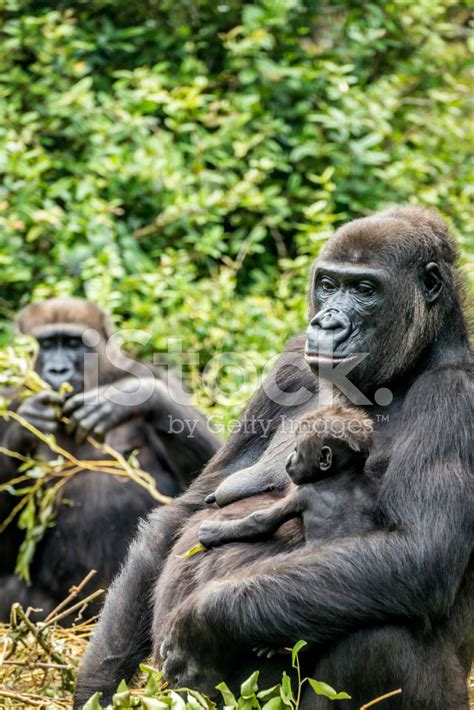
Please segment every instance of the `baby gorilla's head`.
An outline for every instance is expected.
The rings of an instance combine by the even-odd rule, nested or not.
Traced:
[[[322,479],[349,470],[361,470],[372,443],[373,429],[372,421],[362,410],[339,405],[320,409],[302,417],[298,422],[296,434],[296,448],[289,456],[286,463],[286,470],[293,482],[298,485]]]

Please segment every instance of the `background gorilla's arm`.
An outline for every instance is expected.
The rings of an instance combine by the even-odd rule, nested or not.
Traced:
[[[46,434],[55,434],[58,427],[58,408],[63,404],[63,396],[53,391],[44,391],[21,402],[17,398],[9,407],[10,411],[15,411],[31,424]],[[0,421],[0,445],[7,449],[24,455],[33,454],[39,443],[39,439],[25,428],[15,421],[7,422]],[[9,480],[15,473],[20,464],[19,460],[4,454],[0,454],[0,481],[4,482]]]
[[[104,385],[73,396],[64,404],[63,413],[71,419],[67,427],[67,432],[75,437],[76,442],[82,443],[90,434],[102,440],[110,430],[128,421],[141,417],[150,422],[160,436],[160,447],[167,449],[167,459],[173,463],[173,467],[188,486],[193,477],[211,457],[217,449],[220,442],[210,428],[206,418],[191,404],[178,401],[173,397],[173,380],[166,384],[158,377],[133,377],[121,378],[110,385]],[[133,398],[138,400],[135,404]]]
[[[200,668],[213,667],[213,653],[222,656],[221,640],[227,645],[229,638],[246,645],[266,643],[285,644],[301,638],[316,642],[328,641],[350,629],[402,617],[435,618],[448,612],[467,567],[472,548],[473,524],[472,434],[469,427],[473,413],[472,386],[466,371],[446,368],[421,377],[407,397],[394,445],[393,455],[385,477],[378,506],[388,526],[372,535],[344,540],[315,549],[293,552],[265,562],[241,580],[224,581],[208,585],[178,617],[166,645],[168,652],[166,671],[172,673],[177,661],[193,658],[192,644],[196,634],[211,641],[200,646]]]

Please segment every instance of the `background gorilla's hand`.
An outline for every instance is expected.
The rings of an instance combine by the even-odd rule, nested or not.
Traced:
[[[112,385],[106,385],[77,394],[68,399],[63,408],[64,415],[70,418],[70,422],[66,426],[66,430],[69,435],[74,435],[76,442],[80,444],[90,435],[99,440],[103,440],[108,432],[119,425],[135,417],[146,414],[153,406],[156,385],[156,381],[153,377],[147,378],[127,377],[117,381]]]
[[[64,401],[64,396],[54,391],[44,391],[25,400],[18,408],[17,413],[21,416],[28,422],[44,433],[53,434],[57,432],[61,407]],[[15,424],[10,427],[6,440],[7,448],[14,450],[21,450],[26,447],[31,451],[35,446],[39,444],[39,439],[33,434],[19,424]]]

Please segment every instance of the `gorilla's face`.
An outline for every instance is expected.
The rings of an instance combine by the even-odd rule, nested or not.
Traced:
[[[36,336],[39,343],[39,350],[36,365],[36,369],[40,377],[57,391],[62,384],[69,383],[74,390],[69,394],[73,394],[83,391],[84,385],[84,357],[88,349],[82,338],[82,330],[72,325],[65,324],[45,327]]]
[[[323,378],[338,382],[337,366],[341,365],[339,372],[359,388],[379,387],[397,376],[405,374],[425,349],[434,341],[440,320],[438,298],[442,288],[442,278],[437,264],[426,260],[426,255],[417,254],[410,241],[403,241],[403,227],[397,222],[368,218],[346,226],[330,240],[314,266],[310,290],[311,319],[307,330],[306,359],[314,373]]]
[[[326,360],[337,362],[352,357],[357,353],[368,352],[373,342],[378,321],[378,315],[382,309],[386,293],[385,275],[381,269],[370,269],[322,262],[315,268],[313,284],[313,301],[316,311],[308,326],[306,354],[309,364]]]
[[[293,483],[300,485],[320,480],[331,474],[331,470],[333,463],[333,450],[330,445],[319,442],[315,442],[310,444],[306,441],[296,446],[294,451],[289,454],[286,463],[286,470]]]

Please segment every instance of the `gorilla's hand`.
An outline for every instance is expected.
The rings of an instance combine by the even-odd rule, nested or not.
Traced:
[[[56,392],[48,390],[28,398],[18,408],[17,413],[43,433],[48,434],[56,434],[59,423],[58,419],[64,399],[64,397]],[[21,450],[26,447],[31,449],[39,443],[39,439],[31,432],[17,423],[13,423],[8,432],[6,442],[7,447],[16,450]]]
[[[153,407],[156,385],[156,381],[153,377],[146,378],[126,377],[111,384],[92,389],[73,396],[67,400],[63,408],[64,415],[70,418],[70,422],[65,426],[68,434],[73,435],[77,443],[81,443],[90,435],[99,440],[103,440],[108,432],[119,425],[133,418],[147,413]]]
[[[172,687],[190,687],[212,696],[215,692],[215,686],[225,678],[225,670],[219,668],[218,659],[226,655],[218,651],[218,645],[199,618],[198,604],[188,600],[178,610],[174,616],[174,621],[171,625],[171,630],[166,636],[160,648],[160,652],[163,674]]]
[[[223,527],[221,521],[211,520],[204,520],[199,529],[199,542],[207,548],[217,546],[223,543]]]

